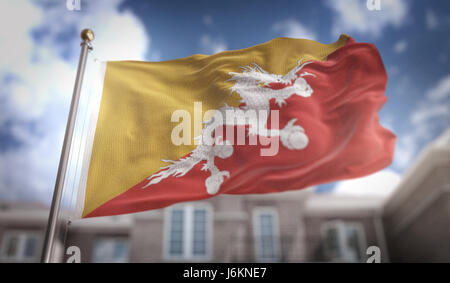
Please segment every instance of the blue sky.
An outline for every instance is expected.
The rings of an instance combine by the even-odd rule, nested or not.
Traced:
[[[387,169],[359,184],[360,190],[374,193],[374,186],[390,188],[395,185],[426,144],[434,139],[450,125],[450,1],[381,0],[381,11],[368,11],[365,0],[283,1],[250,0],[208,1],[157,1],[117,0],[81,1],[81,11],[67,11],[65,0],[49,1],[0,0],[0,23],[8,28],[0,31],[0,149],[0,201],[39,201],[48,202],[51,198],[79,52],[79,31],[89,25],[96,33],[94,56],[106,60],[134,59],[139,60],[165,60],[183,57],[198,53],[210,54],[224,50],[245,48],[281,36],[308,38],[327,43],[336,41],[340,33],[347,33],[358,41],[375,43],[380,52],[389,75],[389,81],[386,93],[389,100],[380,112],[381,122],[399,137],[393,164]],[[330,191],[335,184],[320,186],[319,191]],[[339,184],[339,189],[352,187],[351,181]],[[386,194],[391,189],[378,189],[376,193]]]

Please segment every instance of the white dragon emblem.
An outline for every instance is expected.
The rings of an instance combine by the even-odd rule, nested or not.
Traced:
[[[242,106],[236,108],[225,105],[217,110],[213,118],[205,122],[200,139],[213,141],[208,144],[202,142],[186,157],[175,161],[169,160],[162,160],[171,164],[160,168],[161,170],[147,178],[148,182],[143,188],[153,185],[170,176],[181,177],[187,173],[196,165],[202,161],[206,161],[202,168],[204,171],[208,170],[212,174],[205,181],[207,193],[212,195],[218,192],[225,178],[230,176],[229,171],[222,171],[213,163],[216,156],[223,159],[230,157],[233,153],[234,149],[228,140],[224,141],[222,136],[216,136],[216,132],[206,131],[206,128],[215,128],[228,125],[222,118],[217,119],[216,115],[225,116],[227,110],[234,109],[264,111],[270,112],[270,100],[274,99],[280,108],[285,104],[287,99],[293,95],[298,95],[302,97],[310,97],[314,91],[303,77],[316,75],[300,71],[304,66],[313,62],[308,62],[301,64],[301,59],[296,66],[284,76],[276,74],[270,74],[255,63],[250,66],[242,67],[243,73],[229,72],[231,78],[227,81],[234,81],[235,85],[231,88],[231,92],[237,92],[241,98],[240,102]],[[268,130],[266,126],[260,130],[253,120],[244,120],[245,125],[248,125],[248,134],[258,135],[268,137],[279,137],[283,145],[290,150],[300,150],[306,147],[309,140],[303,128],[295,123],[297,119],[293,118],[280,130]],[[270,88],[271,84],[276,84],[282,87]]]

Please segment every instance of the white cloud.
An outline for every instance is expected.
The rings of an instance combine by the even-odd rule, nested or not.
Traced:
[[[425,18],[425,24],[428,30],[434,30],[438,28],[439,24],[439,19],[435,12],[433,10],[429,9],[426,11]]]
[[[209,54],[213,54],[227,50],[228,48],[226,41],[221,38],[214,38],[206,34],[204,34],[200,39],[200,44],[202,51]]]
[[[0,44],[1,48],[0,57],[0,72],[4,72],[6,66],[10,66],[15,71],[23,69],[23,68],[31,58],[33,43],[31,38],[28,34],[33,24],[42,21],[42,14],[40,9],[24,1],[8,1],[0,1],[0,18],[3,28],[0,29]]]
[[[448,98],[450,97],[450,74],[449,74],[438,82],[437,86],[429,90],[426,95],[429,100],[435,101],[443,99]]]
[[[149,47],[150,40],[142,23],[128,10],[118,12],[121,1],[82,1],[82,11],[70,12],[66,10],[65,1],[51,2],[35,2],[19,0],[12,1],[0,0],[0,23],[4,28],[0,30],[0,45],[2,49],[0,56],[0,129],[8,138],[0,144],[11,143],[0,150],[0,200],[34,200],[47,201],[51,199],[68,110],[73,87],[80,48],[79,32],[86,27],[92,28],[97,35],[93,43],[94,52],[90,57],[108,60],[123,59],[144,60]]]
[[[393,75],[394,76],[399,74],[400,72],[400,68],[396,65],[391,65],[393,66],[388,66],[387,69],[387,71],[389,75]]]
[[[41,41],[44,41],[45,46],[52,49],[56,48],[59,54],[68,49],[76,56],[78,56],[79,48],[79,36],[72,36],[67,38],[62,42],[58,39],[68,31],[73,30],[78,34],[81,29],[88,27],[92,29],[96,34],[96,38],[94,42],[94,55],[100,59],[105,60],[140,60],[144,59],[150,45],[150,38],[146,33],[145,28],[139,19],[129,10],[118,11],[119,7],[123,0],[99,0],[95,1],[82,1],[81,11],[77,12],[70,12],[66,11],[65,5],[52,5],[42,10],[45,17],[45,21],[41,25],[40,29],[45,31]]]
[[[425,99],[419,105],[411,115],[411,121],[413,125],[419,129],[421,129],[420,133],[424,134],[428,131],[424,127],[424,125],[430,124],[430,120],[437,119],[440,121],[447,121],[450,125],[450,73],[437,82],[436,86],[430,89],[426,92]]]
[[[275,23],[272,27],[272,30],[280,34],[285,37],[296,38],[303,38],[307,39],[316,40],[317,38],[316,34],[307,28],[299,22],[293,19],[289,19],[287,20]]]
[[[427,121],[433,118],[442,117],[440,118],[450,117],[450,105],[444,104],[435,104],[429,103],[425,107],[421,107],[417,110],[412,113],[411,120],[413,124],[418,125]]]
[[[394,132],[394,123],[395,119],[393,115],[389,113],[385,114],[380,117],[380,122],[383,127],[393,132]]]
[[[405,134],[399,137],[396,148],[394,164],[397,168],[402,169],[409,166],[418,152],[419,144],[423,142],[430,142],[436,133],[435,131],[441,128],[447,128],[450,124],[450,74],[438,80],[435,86],[428,90],[425,94],[425,98],[421,100],[411,113],[409,118],[411,126]]]
[[[408,46],[408,44],[406,40],[400,40],[394,45],[394,49],[395,53],[400,54],[406,51],[406,50]]]
[[[412,130],[411,132],[406,134],[399,137],[398,138],[394,155],[394,166],[402,170],[410,166],[417,152],[418,148],[417,140]]]
[[[368,196],[387,197],[395,190],[396,186],[400,183],[401,179],[400,175],[391,170],[384,170],[365,177],[349,180],[338,182],[335,186],[333,193],[342,195],[361,196]]]
[[[374,37],[379,37],[384,29],[389,26],[398,27],[404,25],[407,18],[409,8],[407,0],[385,0],[381,1],[381,11],[370,11],[366,5],[366,1],[344,0],[328,0],[326,3],[335,13],[333,20],[332,34],[336,36],[343,33],[353,33],[368,34]]]
[[[214,25],[213,19],[211,15],[207,14],[206,14],[202,17],[202,21],[205,26],[209,28],[212,28]]]
[[[394,86],[394,91],[393,91],[396,95],[405,97],[410,95],[410,87],[415,83],[409,76],[404,68],[398,68],[398,69],[394,71],[397,71],[396,75],[398,75],[398,78],[396,83]]]

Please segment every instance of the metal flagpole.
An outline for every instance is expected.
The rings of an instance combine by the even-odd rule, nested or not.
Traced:
[[[91,42],[94,38],[94,34],[92,30],[88,29],[84,29],[80,35],[82,40],[81,45],[81,50],[76,78],[66,128],[60,160],[57,174],[53,196],[45,238],[41,260],[41,262],[46,263],[50,262],[53,248],[57,224],[57,220],[60,208],[60,204],[62,196],[63,187],[68,163],[69,155],[73,134],[82,84],[88,53],[92,49]]]

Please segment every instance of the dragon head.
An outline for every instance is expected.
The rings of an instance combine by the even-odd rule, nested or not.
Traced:
[[[232,91],[249,86],[255,86],[255,85],[266,88],[270,88],[276,90],[282,89],[288,87],[293,87],[297,95],[304,97],[308,97],[312,95],[313,91],[312,89],[303,77],[306,76],[315,76],[307,72],[301,72],[302,68],[306,65],[313,62],[306,62],[302,64],[300,59],[296,67],[295,67],[285,75],[272,74],[266,71],[254,62],[250,66],[241,67],[244,71],[241,73],[232,72],[228,73],[232,76],[228,81],[234,81],[237,83],[232,87]]]

